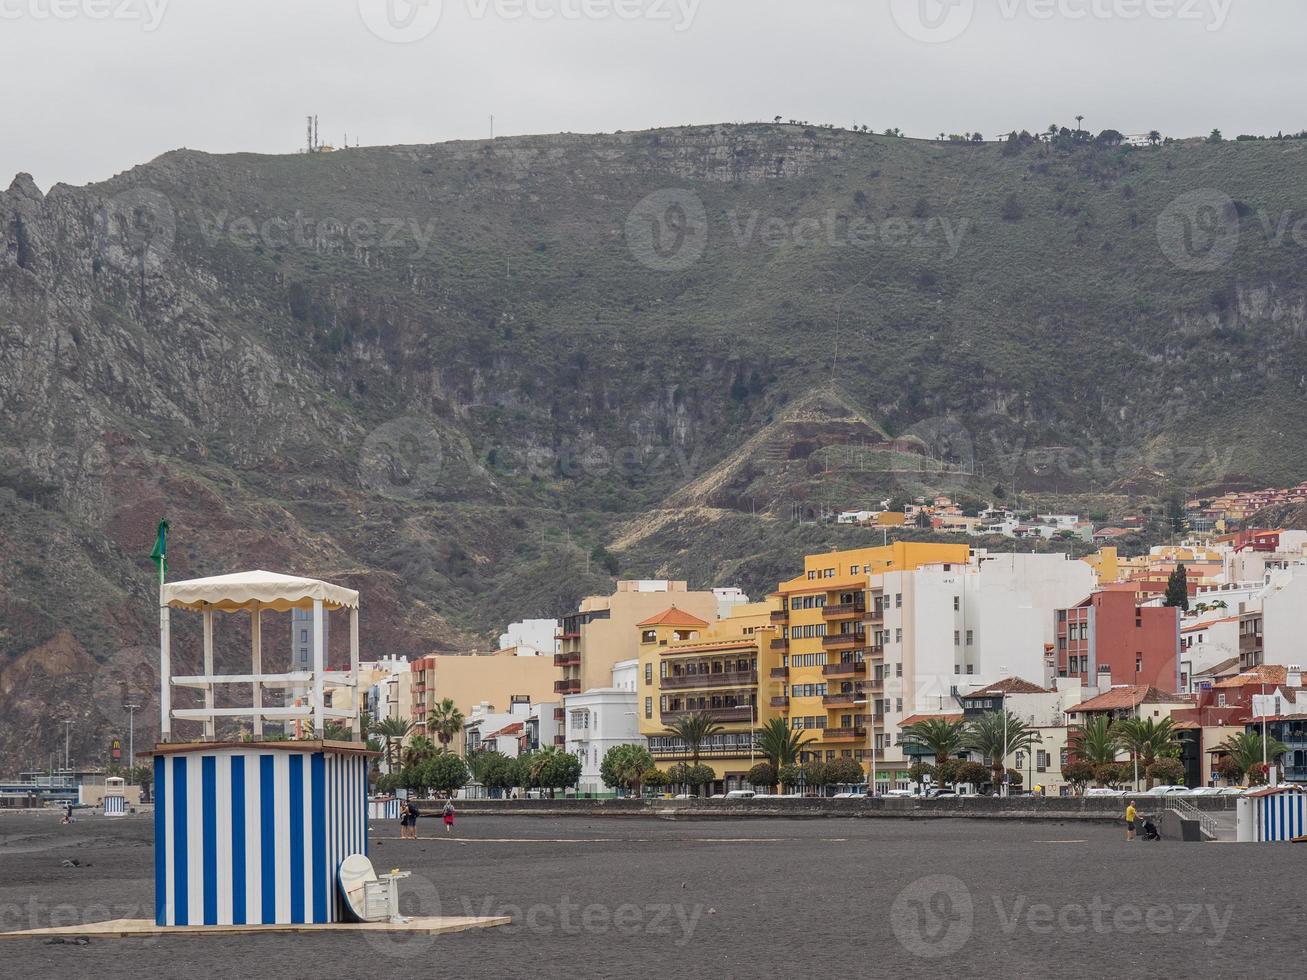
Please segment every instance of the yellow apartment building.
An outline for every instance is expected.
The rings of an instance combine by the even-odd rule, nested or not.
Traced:
[[[779,585],[769,619],[780,630],[770,646],[780,660],[767,672],[768,704],[775,704],[792,728],[812,732],[801,761],[851,758],[870,768],[872,738],[886,745],[881,700],[884,696],[884,597],[880,590],[871,590],[869,576],[945,563],[966,564],[971,556],[969,546],[900,541],[889,545],[806,556],[803,574]],[[887,772],[903,768],[900,762],[881,768],[878,752],[877,771],[883,783]]]
[[[706,792],[722,792],[742,787],[751,767],[762,760],[754,749],[754,730],[779,714],[777,707],[760,695],[760,679],[781,661],[771,642],[779,632],[771,621],[771,602],[735,606],[730,617],[711,623],[674,605],[637,624],[639,670],[637,708],[640,731],[647,740],[656,765],[664,770],[677,763],[691,761],[686,745],[667,731],[679,718],[694,712],[707,712],[724,729],[700,749],[700,764],[712,767],[718,782]]]
[[[611,686],[612,667],[618,662],[635,659],[639,651],[638,623],[673,606],[706,623],[713,623],[718,617],[718,597],[711,591],[689,591],[686,581],[648,580],[618,581],[616,592],[610,596],[593,596],[583,599],[577,612],[564,616],[559,637],[559,651],[555,656],[554,693],[559,695],[578,694],[586,690]]]

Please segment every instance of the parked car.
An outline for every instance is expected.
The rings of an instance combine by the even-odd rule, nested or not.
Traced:
[[[884,798],[910,798],[916,795],[913,791],[904,789],[892,789],[880,794]]]
[[[720,797],[730,800],[746,800],[755,798],[756,794],[754,790],[732,790]]]
[[[1085,796],[1090,797],[1124,797],[1127,791],[1103,787],[1093,787],[1086,790]]]
[[[1189,791],[1189,787],[1180,785],[1158,785],[1149,790],[1144,791],[1141,795],[1150,796],[1164,796],[1178,794],[1187,794]]]
[[[927,792],[927,799],[953,799],[958,798],[959,794],[953,790],[949,789],[932,789]]]

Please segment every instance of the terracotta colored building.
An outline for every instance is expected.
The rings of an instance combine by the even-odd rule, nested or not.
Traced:
[[[1058,677],[1079,677],[1084,684],[1104,689],[1123,684],[1140,685],[1166,691],[1182,691],[1188,680],[1180,675],[1180,614],[1175,607],[1138,607],[1132,591],[1098,591],[1076,606],[1056,611],[1056,668]]]

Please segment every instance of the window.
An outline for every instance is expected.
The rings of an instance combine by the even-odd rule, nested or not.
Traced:
[[[652,671],[653,667],[652,663],[645,663],[645,682],[647,685],[652,684]]]
[[[903,669],[902,662],[895,663],[895,676],[901,678]]]
[[[895,598],[895,607],[899,609],[902,605],[902,593],[896,593]]]
[[[902,637],[903,631],[901,627],[896,627],[895,632],[895,643],[902,643]]]
[[[966,646],[972,646],[974,642],[974,630],[966,630]]]
[[[953,607],[954,611],[960,611],[960,597],[954,595],[953,600]]]
[[[895,711],[901,713],[903,709],[903,700],[901,697],[897,697],[895,704]]]
[[[300,642],[304,643],[308,642],[308,633],[307,629],[300,629]]]
[[[954,630],[954,646],[961,646],[961,636],[960,631]]]

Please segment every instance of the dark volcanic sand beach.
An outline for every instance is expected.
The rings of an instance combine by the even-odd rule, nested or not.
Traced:
[[[393,939],[353,935],[132,939],[94,939],[86,946],[27,939],[0,941],[0,978],[52,975],[77,978],[272,977],[646,977],[897,976],[1114,977],[1299,976],[1307,943],[1307,898],[1302,876],[1307,847],[1125,842],[1118,827],[1084,823],[858,819],[673,822],[653,819],[464,817],[448,839],[434,819],[422,820],[422,841],[398,841],[396,827],[373,822],[373,858],[378,869],[411,869],[407,911],[416,914],[512,914],[514,926],[448,936]],[[74,921],[153,916],[152,823],[147,815],[112,820],[88,815],[69,827],[47,814],[0,815],[0,928],[6,931]]]

